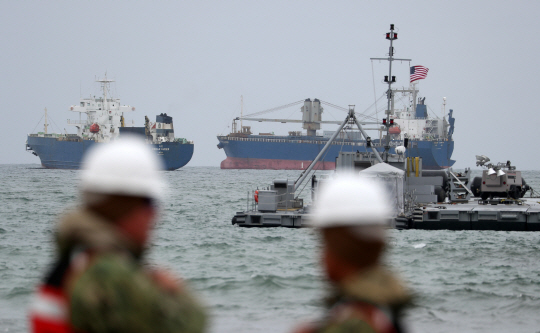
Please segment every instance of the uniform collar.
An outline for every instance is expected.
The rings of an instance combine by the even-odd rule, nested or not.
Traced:
[[[137,251],[136,245],[120,232],[115,226],[98,215],[86,209],[81,208],[67,213],[61,218],[57,228],[56,238],[59,251],[61,255],[67,255],[76,248],[85,248],[97,251],[105,251],[109,250],[123,251],[127,251],[135,254],[142,251]]]

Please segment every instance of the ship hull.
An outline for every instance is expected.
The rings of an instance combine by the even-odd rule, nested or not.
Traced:
[[[84,155],[91,146],[102,144],[91,140],[75,140],[71,141],[63,140],[53,137],[49,137],[27,136],[27,149],[31,149],[40,159],[43,167],[53,169],[79,169]],[[194,149],[194,145],[189,143],[173,142],[165,142],[158,144],[150,144],[153,151],[163,159],[165,170],[175,170],[184,166],[191,160]]]
[[[272,169],[301,170],[306,168],[322,149],[328,140],[323,138],[301,137],[290,138],[286,137],[274,137],[270,138],[262,136],[240,137],[218,136],[219,143],[218,148],[224,149],[227,158],[221,162],[221,169]],[[424,170],[438,170],[448,168],[456,162],[450,159],[454,148],[454,141],[430,141],[410,140],[409,147],[406,153],[407,157],[421,157]],[[333,143],[317,165],[316,170],[335,170],[335,161],[340,151],[349,152],[365,152],[372,149],[366,147],[364,141],[345,141],[341,140]],[[389,153],[395,153],[394,147],[403,144],[397,141],[392,143]],[[377,150],[382,152],[383,148],[379,146]]]
[[[243,158],[228,157],[220,163],[221,169],[259,169],[282,170],[302,170],[308,167],[311,161],[307,160],[295,160],[273,159]],[[335,170],[335,162],[325,161],[316,162],[314,169],[319,170]]]

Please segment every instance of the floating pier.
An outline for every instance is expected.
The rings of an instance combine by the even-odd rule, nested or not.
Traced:
[[[523,198],[518,200],[512,199],[494,199],[490,200],[472,199],[465,203],[442,203],[421,205],[415,208],[412,216],[396,218],[396,226],[398,229],[447,230],[484,230],[507,231],[540,231],[540,198]]]

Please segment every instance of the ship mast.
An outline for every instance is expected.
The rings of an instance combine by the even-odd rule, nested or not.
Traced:
[[[399,59],[394,57],[393,41],[397,39],[398,37],[397,33],[394,30],[394,24],[390,24],[390,32],[386,32],[386,39],[390,41],[390,45],[389,49],[388,58],[371,58],[371,60],[385,60],[389,62],[389,75],[384,77],[384,82],[388,84],[387,97],[387,104],[386,117],[383,121],[383,124],[386,128],[386,138],[384,146],[384,158],[386,162],[388,162],[388,158],[390,146],[390,140],[389,129],[392,124],[393,126],[393,121],[390,117],[393,113],[392,103],[393,99],[392,83],[396,83],[396,77],[392,75],[392,62],[396,60],[401,61],[411,61],[411,59]]]
[[[109,89],[111,81],[112,82],[116,82],[113,80],[108,80],[106,74],[105,75],[104,79],[95,81],[98,82],[100,82],[102,86],[103,90],[103,95],[104,99],[103,104],[103,108],[106,113],[109,109],[109,106],[107,100],[107,90]]]
[[[44,109],[45,113],[44,128],[44,134],[47,134],[48,132],[48,125],[49,127],[47,113],[47,108]]]
[[[446,107],[446,97],[443,97],[442,114],[442,125],[441,123],[442,130],[442,134],[443,140],[446,140],[448,135],[446,131],[446,127],[445,125],[446,119],[445,121]]]
[[[443,97],[442,112],[442,117],[443,121],[445,120],[446,108],[446,97]]]

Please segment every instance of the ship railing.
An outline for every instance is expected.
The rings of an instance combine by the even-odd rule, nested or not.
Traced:
[[[78,142],[79,142],[83,141],[81,140],[83,139],[76,135],[74,136],[63,136],[58,138],[58,141]]]
[[[295,209],[302,208],[297,206],[298,200],[293,197],[290,193],[284,193],[282,194],[276,195],[277,199],[276,201],[277,205],[277,210],[283,210],[287,211],[290,209]],[[247,211],[254,211],[258,210],[258,203],[254,200],[255,196],[256,190],[247,190]],[[303,205],[303,199],[299,199],[302,205]]]
[[[325,145],[328,141],[314,140],[292,140],[288,139],[266,138],[246,138],[230,136],[221,136],[220,138],[223,140],[235,141],[254,142],[280,143],[294,143],[299,144],[308,143],[321,145]],[[332,142],[332,145],[364,147],[366,145],[365,142],[350,142],[352,141],[344,142],[342,141]],[[403,140],[394,141],[394,140],[390,142],[390,147],[396,147],[403,144]],[[382,147],[385,145],[382,143],[371,143],[375,147]],[[409,143],[409,147],[412,148],[417,146],[417,144],[413,142]],[[435,141],[448,141],[446,140],[439,139]],[[426,138],[421,137],[420,140],[424,139]]]
[[[46,134],[42,132],[37,132],[39,133],[30,134],[27,136],[34,137],[48,137],[55,138],[61,136],[61,134],[55,133]]]
[[[246,138],[226,136],[219,137],[224,140],[235,141],[261,142],[274,143],[298,143],[302,144],[303,143],[309,143],[323,145],[328,141],[324,141],[316,140],[318,141],[308,140],[292,140],[286,139],[264,138]],[[366,144],[363,142],[334,142],[333,145],[340,145],[359,146],[363,146]]]
[[[192,140],[188,140],[184,138],[177,138],[172,141],[174,142],[178,142],[182,144],[193,144],[193,141]]]

